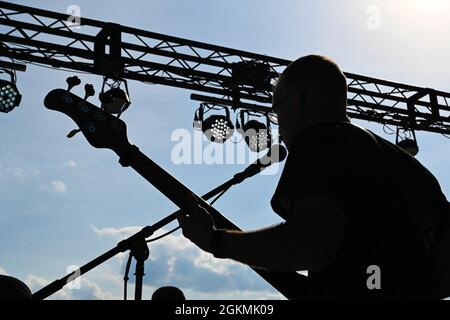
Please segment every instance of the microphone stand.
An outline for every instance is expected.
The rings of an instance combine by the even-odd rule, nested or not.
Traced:
[[[33,300],[42,300],[57,292],[67,284],[118,254],[125,251],[130,250],[131,254],[137,261],[136,266],[135,300],[142,300],[142,288],[144,272],[144,262],[149,258],[149,250],[147,245],[146,238],[152,236],[156,231],[175,220],[178,214],[182,210],[178,210],[150,226],[145,227],[135,234],[126,239],[121,241],[112,249],[106,252],[82,266],[78,269],[60,279],[53,282],[42,288],[32,295]],[[258,173],[268,166],[256,166],[252,163],[248,168],[236,174],[229,180],[202,196],[202,199],[208,200],[217,195],[222,195],[231,187]],[[253,170],[248,170],[250,168]]]

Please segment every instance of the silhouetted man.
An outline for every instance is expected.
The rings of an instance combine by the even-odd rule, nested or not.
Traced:
[[[156,300],[160,301],[162,300],[177,301],[181,301],[186,300],[185,296],[182,290],[176,287],[172,286],[164,286],[155,290],[152,296],[151,300]]]
[[[307,298],[439,298],[450,293],[441,291],[440,284],[444,282],[449,254],[439,246],[449,243],[443,239],[449,225],[448,203],[433,175],[408,153],[384,139],[358,126],[351,124],[346,114],[347,88],[345,76],[334,62],[322,56],[310,55],[299,59],[289,65],[279,79],[274,91],[272,108],[278,117],[280,134],[290,152],[283,173],[271,202],[273,210],[285,219],[284,223],[251,232],[239,232],[214,229],[213,221],[206,211],[193,201],[190,215],[180,215],[179,220],[184,235],[201,248],[219,257],[233,259],[252,266],[275,270],[309,270]]]
[[[32,300],[32,294],[29,288],[21,281],[17,279],[10,276],[4,275],[0,275],[0,300]]]

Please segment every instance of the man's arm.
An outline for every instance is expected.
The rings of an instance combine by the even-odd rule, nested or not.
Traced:
[[[222,234],[221,243],[224,255],[230,258],[252,266],[256,266],[272,270],[318,270],[322,269],[332,262],[339,248],[344,226],[344,217],[339,207],[335,201],[324,196],[314,195],[296,201],[294,208],[294,214],[292,219],[284,223],[267,228],[251,232],[244,232],[226,231]]]
[[[320,270],[332,262],[339,248],[344,228],[344,218],[341,210],[335,201],[327,197],[319,195],[312,195],[295,201],[293,218],[288,222],[251,232],[224,231],[221,236],[220,243],[222,251],[222,255],[249,265],[274,270]],[[211,218],[205,216],[205,212],[200,208],[191,217],[178,219],[183,229],[183,234],[200,247],[209,252],[214,251],[211,247],[212,227],[210,222]]]

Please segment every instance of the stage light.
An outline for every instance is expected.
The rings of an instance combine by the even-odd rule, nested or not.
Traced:
[[[398,128],[397,126],[396,135],[396,145],[401,148],[408,152],[410,155],[415,156],[418,154],[419,150],[415,133],[415,131],[413,130]],[[399,131],[403,131],[402,133]]]
[[[405,139],[403,140],[398,142],[397,145],[406,151],[411,155],[414,156],[418,154],[419,148],[415,140],[411,139]]]
[[[0,112],[6,113],[12,110],[20,104],[22,96],[21,96],[17,87],[15,83],[15,77],[14,72],[10,70],[2,69],[0,72],[2,73],[6,73],[10,75],[10,81],[6,80],[0,79]]]
[[[115,81],[111,84],[108,83],[106,78],[103,83],[102,91],[99,95],[100,100],[102,109],[112,114],[118,114],[118,117],[122,113],[128,108],[131,103],[129,96],[127,84],[125,80],[121,81]],[[125,90],[121,89],[120,86],[122,82],[125,84]],[[111,88],[105,91],[105,84]]]
[[[272,138],[270,126],[270,120],[266,114],[266,124],[263,123],[256,120],[249,120],[245,121],[245,115],[249,116],[251,115],[262,116],[255,113],[253,114],[247,111],[240,111],[239,117],[241,118],[240,123],[237,120],[237,127],[243,136],[246,143],[251,151],[255,152],[259,152],[264,150],[270,147],[272,142]]]
[[[201,129],[205,135],[210,141],[218,143],[223,143],[233,135],[234,130],[234,126],[230,118],[229,109],[225,107],[213,106],[212,107],[205,103],[202,103],[195,113],[194,120],[194,128]],[[220,115],[216,114],[212,115],[205,119],[204,118],[204,114],[213,110],[222,110],[225,109],[225,115]],[[205,107],[207,109],[205,112]]]
[[[232,64],[232,76],[233,82],[242,85],[241,90],[271,90],[273,86],[272,85],[272,80],[279,76],[272,68],[268,63],[261,62],[254,60],[248,60],[237,62]]]

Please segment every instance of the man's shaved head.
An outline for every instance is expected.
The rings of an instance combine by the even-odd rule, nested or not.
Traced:
[[[346,115],[347,95],[347,85],[345,76],[336,63],[326,57],[318,55],[309,55],[300,58],[288,65],[278,80],[274,91],[273,100],[273,109],[278,115],[280,127],[280,131],[289,144],[298,131],[315,123],[341,121],[350,121]]]
[[[277,85],[286,86],[303,94],[309,95],[315,100],[307,102],[313,105],[327,107],[323,112],[329,111],[333,113],[338,112],[345,112],[347,100],[347,85],[345,76],[336,63],[329,58],[319,55],[309,55],[300,58],[289,64],[282,74]]]

